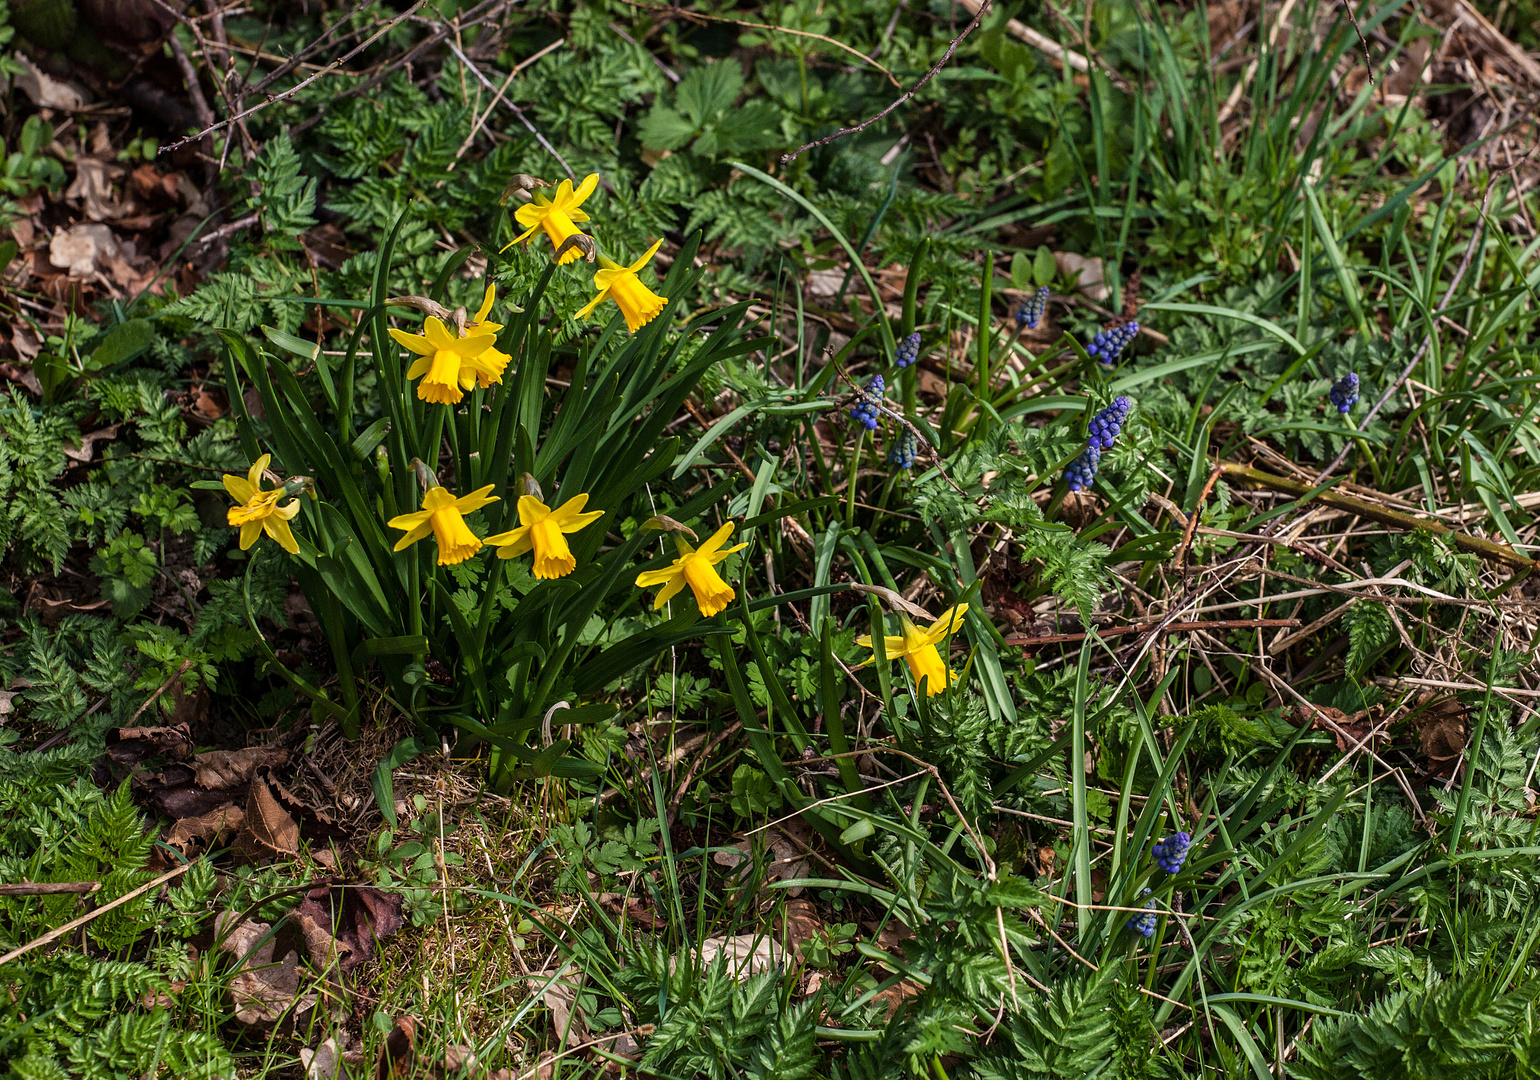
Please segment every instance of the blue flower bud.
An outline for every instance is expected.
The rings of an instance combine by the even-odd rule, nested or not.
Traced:
[[[1137,321],[1131,321],[1123,325],[1096,334],[1086,346],[1086,352],[1105,364],[1111,365],[1121,352],[1139,332],[1139,325]]]
[[[1140,934],[1147,939],[1153,936],[1156,926],[1157,918],[1154,901],[1150,900],[1145,905],[1146,910],[1143,914],[1132,916],[1126,921],[1126,927]],[[1151,890],[1147,888],[1143,890],[1142,897],[1151,895]]]
[[[1178,832],[1155,843],[1152,848],[1152,856],[1163,871],[1173,875],[1179,872],[1185,862],[1191,843],[1191,836],[1186,832]]]
[[[1046,285],[1038,289],[1035,294],[1018,309],[1015,317],[1018,324],[1034,330],[1038,327],[1046,308],[1046,304],[1049,296],[1049,290]]]
[[[1063,476],[1071,492],[1077,492],[1090,487],[1098,470],[1101,451],[1097,445],[1091,444],[1065,469]]]
[[[916,362],[918,356],[921,336],[917,331],[909,335],[896,346],[894,362],[897,367],[904,368]]]
[[[1088,439],[1089,445],[1104,451],[1112,448],[1132,408],[1132,401],[1125,396],[1119,396],[1108,406],[1097,413],[1088,425]]]
[[[912,469],[918,448],[918,441],[914,433],[906,428],[898,440],[888,451],[888,462],[905,471]]]
[[[1359,399],[1359,378],[1356,373],[1350,372],[1333,384],[1329,392],[1329,398],[1340,414],[1347,414]]]

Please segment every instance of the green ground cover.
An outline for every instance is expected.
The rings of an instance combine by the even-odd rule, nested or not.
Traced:
[[[3,13],[5,397],[0,398],[0,1067],[17,1078],[182,1076],[693,1077],[1525,1077],[1540,1063],[1536,830],[1537,263],[1527,6],[1203,5],[816,2],[679,8],[640,3],[100,4],[29,0]]]

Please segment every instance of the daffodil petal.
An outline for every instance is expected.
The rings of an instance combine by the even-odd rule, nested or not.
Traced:
[[[254,498],[259,489],[250,482],[244,478],[229,474],[225,474],[223,478],[224,487],[229,495],[238,503],[245,503]]]
[[[697,549],[698,553],[705,555],[713,555],[731,535],[735,528],[735,522],[728,521],[714,533]]]
[[[638,272],[643,269],[659,250],[663,242],[661,237],[635,262],[630,265],[628,269],[633,273]]]
[[[682,574],[667,583],[654,600],[654,610],[659,610],[684,588],[686,583],[684,576]]]
[[[677,564],[667,567],[640,572],[634,583],[640,588],[650,588],[667,582],[677,577],[682,584],[683,576]]]
[[[610,291],[608,287],[603,287],[591,301],[574,314],[573,318],[579,320],[585,320],[589,317],[599,304],[605,300],[608,296]]]
[[[430,357],[436,351],[434,347],[424,336],[410,333],[396,328],[390,328],[387,333],[399,344],[420,356]]]

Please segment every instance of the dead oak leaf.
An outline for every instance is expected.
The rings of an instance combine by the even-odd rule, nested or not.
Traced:
[[[252,859],[269,858],[280,855],[293,856],[299,854],[300,832],[298,823],[279,802],[266,776],[253,776],[249,790],[243,827],[236,844],[237,851]]]
[[[231,751],[212,751],[196,755],[193,759],[193,783],[204,788],[227,791],[245,786],[259,768],[270,768],[284,765],[289,760],[289,751],[283,748],[263,746]]]
[[[111,441],[116,438],[121,426],[115,424],[81,436],[79,448],[64,447],[63,451],[66,457],[74,462],[83,464],[92,461],[94,452],[94,447],[97,442]]]
[[[308,1012],[317,1000],[313,994],[301,995],[297,953],[290,949],[281,961],[273,960],[277,941],[270,924],[243,919],[231,910],[216,916],[215,931],[220,950],[236,958],[237,965],[230,983],[230,991],[237,1021],[248,1026],[266,1028],[273,1026],[291,1009],[297,1014]]]
[[[117,728],[107,732],[104,740],[109,758],[120,766],[131,767],[150,757],[178,759],[189,757],[193,744],[189,727],[185,723],[172,726],[142,726]]]
[[[244,822],[245,814],[241,808],[232,804],[227,805],[197,816],[184,818],[175,822],[167,833],[164,842],[183,854],[190,855],[217,845],[228,835],[240,830]]]
[[[400,894],[388,893],[371,886],[322,885],[311,889],[291,915],[305,937],[312,963],[322,970],[334,962],[345,975],[373,957],[376,941],[390,937],[404,926]]]

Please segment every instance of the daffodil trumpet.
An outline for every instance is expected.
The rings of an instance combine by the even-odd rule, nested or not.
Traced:
[[[514,529],[485,538],[485,544],[496,547],[499,558],[510,559],[534,551],[533,572],[535,578],[549,580],[564,577],[576,569],[577,561],[566,540],[566,536],[578,532],[603,516],[604,511],[582,512],[590,495],[583,493],[574,496],[553,510],[533,494],[520,496],[516,506],[521,525]]]
[[[654,600],[654,610],[660,609],[688,585],[696,599],[702,615],[708,617],[718,614],[732,602],[736,594],[714,568],[728,556],[747,547],[746,543],[727,548],[722,547],[734,531],[734,523],[728,522],[697,548],[693,548],[684,538],[676,533],[674,538],[679,555],[667,568],[645,571],[637,576],[636,585],[640,588],[662,586]]]
[[[395,516],[387,523],[390,528],[405,530],[405,535],[397,541],[393,550],[399,552],[430,535],[434,536],[438,550],[437,565],[457,565],[474,556],[483,545],[463,517],[495,501],[499,498],[488,494],[494,486],[489,484],[467,495],[458,497],[441,486],[429,487],[424,493],[421,511]]]
[[[635,332],[653,320],[669,302],[667,298],[655,293],[641,281],[638,275],[658,251],[662,243],[661,239],[656,242],[637,260],[628,266],[622,266],[601,255],[598,259],[601,269],[594,274],[594,286],[598,292],[592,300],[575,314],[575,318],[584,320],[607,298],[613,298],[623,314],[629,331]]]
[[[249,550],[261,534],[266,534],[290,554],[298,554],[299,548],[289,523],[301,508],[292,484],[284,484],[272,489],[263,490],[261,483],[272,457],[264,453],[250,468],[245,478],[227,473],[222,478],[227,493],[238,503],[227,510],[227,524],[239,529],[239,545],[242,551]],[[303,481],[298,488],[303,491]]]
[[[961,627],[969,605],[959,604],[945,612],[929,627],[922,629],[916,626],[907,615],[901,615],[901,636],[883,636],[884,653],[888,661],[902,659],[907,664],[917,687],[924,686],[927,697],[939,694],[958,678],[942,659],[938,645],[944,645]],[[873,637],[868,635],[857,639],[856,645],[873,649]]]

